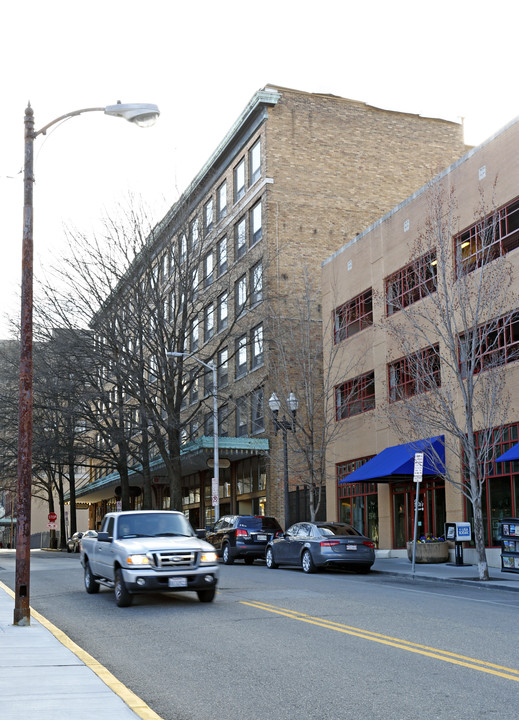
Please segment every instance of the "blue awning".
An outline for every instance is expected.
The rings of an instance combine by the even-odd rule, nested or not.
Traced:
[[[414,475],[414,456],[416,452],[424,452],[423,475],[430,475],[435,476],[443,473],[445,469],[445,447],[444,436],[437,436],[387,448],[353,472],[341,479],[338,483],[365,482],[389,482],[397,479],[397,476]]]
[[[503,462],[508,461],[519,460],[519,443],[517,443],[494,461],[497,462]]]

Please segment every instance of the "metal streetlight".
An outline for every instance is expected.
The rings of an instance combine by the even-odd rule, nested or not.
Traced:
[[[273,393],[269,400],[269,406],[272,412],[275,431],[276,436],[279,429],[283,432],[284,467],[284,502],[285,532],[289,524],[289,485],[288,462],[288,450],[287,433],[289,429],[295,434],[295,423],[296,413],[299,403],[294,393],[292,391],[287,399],[287,403],[291,413],[291,419],[287,420],[284,416],[280,421],[278,414],[281,407],[281,403],[276,393]]]
[[[34,131],[34,113],[30,105],[25,109],[24,182],[23,236],[22,259],[20,350],[19,412],[17,486],[17,528],[14,625],[30,625],[30,544],[33,408],[33,362],[32,358],[33,310],[33,202],[34,166],[34,140],[60,121],[88,112],[103,112],[108,115],[121,117],[135,124],[145,127],[153,123],[160,113],[157,105],[147,104],[118,104],[110,106],[79,109],[59,117],[38,130]]]
[[[212,494],[213,500],[213,504],[215,511],[215,523],[219,518],[219,455],[218,432],[218,414],[217,391],[217,365],[212,361],[207,363],[191,353],[185,352],[178,352],[173,351],[165,353],[167,357],[182,357],[191,358],[212,372],[213,408],[213,433],[214,449],[213,460],[214,468]]]

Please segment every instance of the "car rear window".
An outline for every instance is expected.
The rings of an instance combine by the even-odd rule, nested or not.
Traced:
[[[343,524],[344,525],[339,525],[319,526],[319,531],[324,535],[338,535],[342,536],[347,535],[354,535],[358,536],[360,534],[356,529],[349,525]]]
[[[237,528],[245,528],[259,530],[279,530],[280,526],[276,519],[271,517],[257,516],[252,516],[248,517],[242,517],[238,518]]]

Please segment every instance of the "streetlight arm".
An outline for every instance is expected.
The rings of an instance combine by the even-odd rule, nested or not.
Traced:
[[[153,104],[138,103],[128,104],[118,103],[115,105],[100,107],[85,108],[67,113],[53,120],[42,128],[32,134],[33,139],[41,134],[45,134],[48,129],[54,125],[66,119],[71,118],[89,112],[103,112],[107,115],[121,117],[135,124],[144,126],[148,125],[156,120],[160,113],[158,106]]]

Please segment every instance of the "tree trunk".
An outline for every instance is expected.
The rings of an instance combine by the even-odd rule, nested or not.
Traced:
[[[481,498],[480,494],[476,494],[473,499],[474,527],[474,537],[478,563],[478,574],[480,580],[489,580],[488,564],[486,554],[484,536],[483,516]]]

